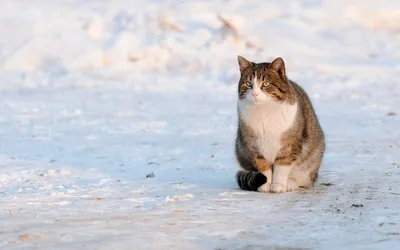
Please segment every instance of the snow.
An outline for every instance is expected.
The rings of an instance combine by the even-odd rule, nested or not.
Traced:
[[[312,0],[286,1],[143,1],[139,0],[31,1],[2,0],[0,11],[0,189],[0,249],[36,248],[43,249],[375,249],[394,249],[400,245],[400,109],[400,2],[395,0],[377,1]],[[238,76],[237,54],[258,62],[282,56],[286,62],[289,77],[304,87],[311,97],[327,138],[327,148],[318,184],[312,189],[276,195],[238,190],[234,177],[239,167],[235,161],[233,147],[236,129],[236,92]],[[224,20],[232,24],[234,31],[223,25]]]

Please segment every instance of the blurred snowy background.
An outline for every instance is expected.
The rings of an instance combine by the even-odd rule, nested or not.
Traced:
[[[400,0],[371,1],[360,0],[230,1],[53,0],[1,0],[0,8],[0,248],[9,249],[29,248],[50,249],[145,249],[269,249],[290,247],[298,249],[386,249],[399,246],[400,218],[399,212],[400,136]],[[281,55],[286,62],[289,77],[304,87],[312,99],[327,137],[327,150],[319,184],[312,190],[276,195],[239,191],[234,179],[237,166],[232,152],[236,126],[236,87],[238,79],[237,54],[260,63]]]

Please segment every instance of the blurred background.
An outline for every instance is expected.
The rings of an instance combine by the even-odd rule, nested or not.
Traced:
[[[274,57],[281,56],[288,62],[289,71],[302,73],[318,71],[322,74],[327,74],[341,66],[350,65],[369,66],[373,64],[393,64],[399,60],[400,5],[399,1],[387,0],[378,2],[357,0],[351,1],[338,0],[250,1],[233,0],[229,1],[129,1],[121,0],[83,1],[61,0],[52,2],[43,0],[29,1],[14,1],[4,0],[1,5],[0,33],[2,38],[0,45],[0,65],[2,72],[23,72],[27,74],[43,74],[44,79],[36,80],[23,75],[26,85],[36,85],[51,84],[47,81],[64,79],[72,73],[86,73],[93,72],[119,80],[126,74],[163,73],[206,75],[229,84],[237,80],[236,55],[239,54],[257,61],[269,60]]]

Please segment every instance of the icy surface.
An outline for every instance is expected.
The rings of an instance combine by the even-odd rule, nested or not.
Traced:
[[[297,1],[163,1],[117,0],[53,1],[43,0],[23,1],[1,0],[0,8],[0,249],[311,249],[397,249],[400,244],[400,3],[396,0],[380,1],[305,0]],[[327,137],[327,150],[316,188],[277,195],[240,191],[234,179],[238,166],[234,158],[233,143],[236,130],[236,86],[239,73],[236,58],[238,54],[259,62],[282,56],[286,61],[289,77],[304,87],[312,99]]]

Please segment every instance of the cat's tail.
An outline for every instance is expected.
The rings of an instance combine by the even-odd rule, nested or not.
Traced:
[[[239,170],[241,171],[238,171],[236,176],[238,185],[239,185],[241,189],[249,191],[257,191],[257,188],[266,183],[267,179],[265,175],[259,172],[249,171]]]

